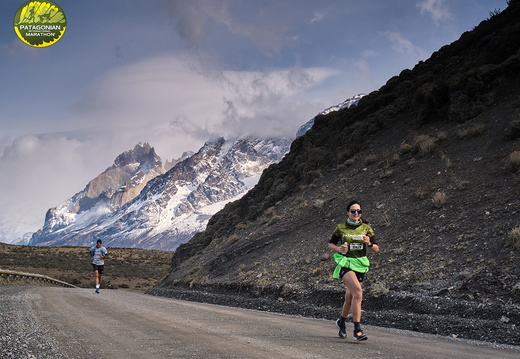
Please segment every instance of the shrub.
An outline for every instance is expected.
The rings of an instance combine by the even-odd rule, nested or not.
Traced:
[[[380,177],[381,179],[386,178],[388,178],[392,176],[393,174],[393,170],[391,169],[386,169],[381,173]]]
[[[275,214],[269,221],[267,225],[270,226],[276,223],[281,221],[282,219],[282,217],[278,215]]]
[[[355,146],[352,146],[347,149],[348,150],[342,151],[339,155],[339,160],[344,162],[354,157],[360,150],[359,148]]]
[[[377,298],[379,296],[387,294],[389,291],[389,290],[385,283],[380,282],[376,282],[371,285],[371,289],[370,291],[373,296]]]
[[[399,147],[399,153],[402,155],[409,153],[413,148],[410,144],[405,144],[407,143],[403,144]]]
[[[389,162],[389,165],[392,166],[396,165],[400,160],[400,155],[398,154],[394,154]]]
[[[501,13],[501,10],[496,8],[494,10],[489,12],[489,18],[486,20],[489,20],[498,15]]]
[[[367,166],[377,161],[377,156],[373,154],[372,155],[368,155],[366,158],[365,156],[364,165]]]
[[[457,133],[460,138],[469,138],[476,137],[481,135],[485,132],[486,126],[486,125],[482,123],[479,123],[473,126],[473,127],[461,130],[460,129]]]
[[[354,164],[355,162],[355,157],[351,157],[353,158],[350,158],[343,163],[347,166],[350,166]]]
[[[520,226],[518,226],[511,230],[511,231],[509,235],[509,243],[515,247],[520,247]]]
[[[442,208],[445,204],[447,200],[447,196],[448,197],[446,193],[441,191],[439,191],[435,193],[432,199],[432,201],[433,205],[437,208]]]
[[[241,230],[239,229],[244,229],[248,227],[248,224],[243,222],[241,223],[240,223],[236,225],[236,229]]]
[[[437,134],[437,139],[440,141],[446,140],[448,138],[448,134],[446,132],[442,131]]]
[[[426,187],[419,187],[414,191],[414,195],[418,198],[421,199],[425,199],[428,195],[430,193],[430,189]]]
[[[508,160],[509,165],[511,166],[514,171],[520,169],[520,151],[514,151],[509,155]]]
[[[456,187],[460,190],[464,190],[468,188],[470,184],[470,182],[465,180],[456,180]]]
[[[239,237],[238,235],[234,233],[234,234],[231,235],[227,238],[227,242],[230,244],[232,244],[238,241]]]
[[[486,129],[486,125],[483,123],[479,123],[472,127],[471,132],[472,137],[475,137],[484,134],[484,133]]]
[[[318,209],[321,209],[323,206],[325,202],[324,200],[320,199],[316,199],[313,204],[314,207]]]
[[[520,118],[516,118],[511,121],[511,122],[508,128],[506,129],[505,134],[506,139],[510,140],[514,140],[518,138],[520,138]]]
[[[415,138],[414,144],[415,142],[415,147],[418,152],[423,155],[430,153],[434,149],[435,145],[435,139],[427,135],[420,135]]]

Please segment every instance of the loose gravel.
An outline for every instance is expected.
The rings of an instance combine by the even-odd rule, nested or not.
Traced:
[[[0,318],[0,358],[5,359],[9,358],[46,359],[54,359],[67,358],[60,351],[57,343],[49,336],[45,327],[45,323],[40,322],[34,314],[29,301],[30,292],[28,287],[8,286],[10,287],[0,287],[0,307],[2,314]]]

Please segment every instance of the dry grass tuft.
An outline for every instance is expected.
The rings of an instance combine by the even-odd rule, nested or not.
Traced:
[[[424,155],[429,153],[432,152],[435,147],[435,143],[436,141],[433,137],[426,135],[419,135],[414,139],[415,148],[420,154]]]
[[[364,165],[367,166],[377,161],[378,157],[376,155],[372,154],[365,157],[364,161]]]
[[[508,158],[508,163],[511,167],[515,171],[520,169],[520,151],[515,151],[511,153]]]
[[[509,243],[515,247],[517,248],[520,247],[520,226],[518,226],[511,230],[511,231],[509,235]]]
[[[405,143],[399,147],[399,154],[403,155],[408,153],[412,151],[413,148],[414,147],[409,144]]]
[[[437,208],[442,208],[445,204],[447,200],[448,197],[446,193],[441,191],[439,191],[435,193],[432,199],[432,201],[433,205]]]

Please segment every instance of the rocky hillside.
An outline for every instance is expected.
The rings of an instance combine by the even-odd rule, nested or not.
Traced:
[[[372,265],[365,284],[364,323],[446,335],[520,345],[520,255],[520,1],[513,0],[502,13],[491,13],[488,19],[453,43],[442,48],[428,59],[392,78],[381,89],[361,98],[358,105],[317,117],[311,130],[294,141],[290,151],[280,163],[270,166],[263,174],[257,186],[238,201],[232,202],[210,219],[207,229],[175,251],[170,276],[148,293],[334,319],[342,303],[343,285],[331,278],[335,264],[327,244],[335,225],[345,220],[345,205],[350,198],[357,198],[363,204],[364,216],[375,229],[382,252],[370,257]]]

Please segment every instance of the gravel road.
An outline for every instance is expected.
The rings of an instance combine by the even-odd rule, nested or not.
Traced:
[[[298,317],[156,297],[139,292],[119,290],[103,290],[100,295],[89,289],[53,288],[48,287],[0,287],[0,307],[2,314],[0,321],[0,358],[202,358],[340,358],[346,355],[359,359],[368,358],[504,358],[520,358],[520,347],[499,347],[480,342],[472,342],[402,331],[366,326],[365,331],[369,338],[366,342],[357,343],[350,339],[339,339],[333,321]]]

